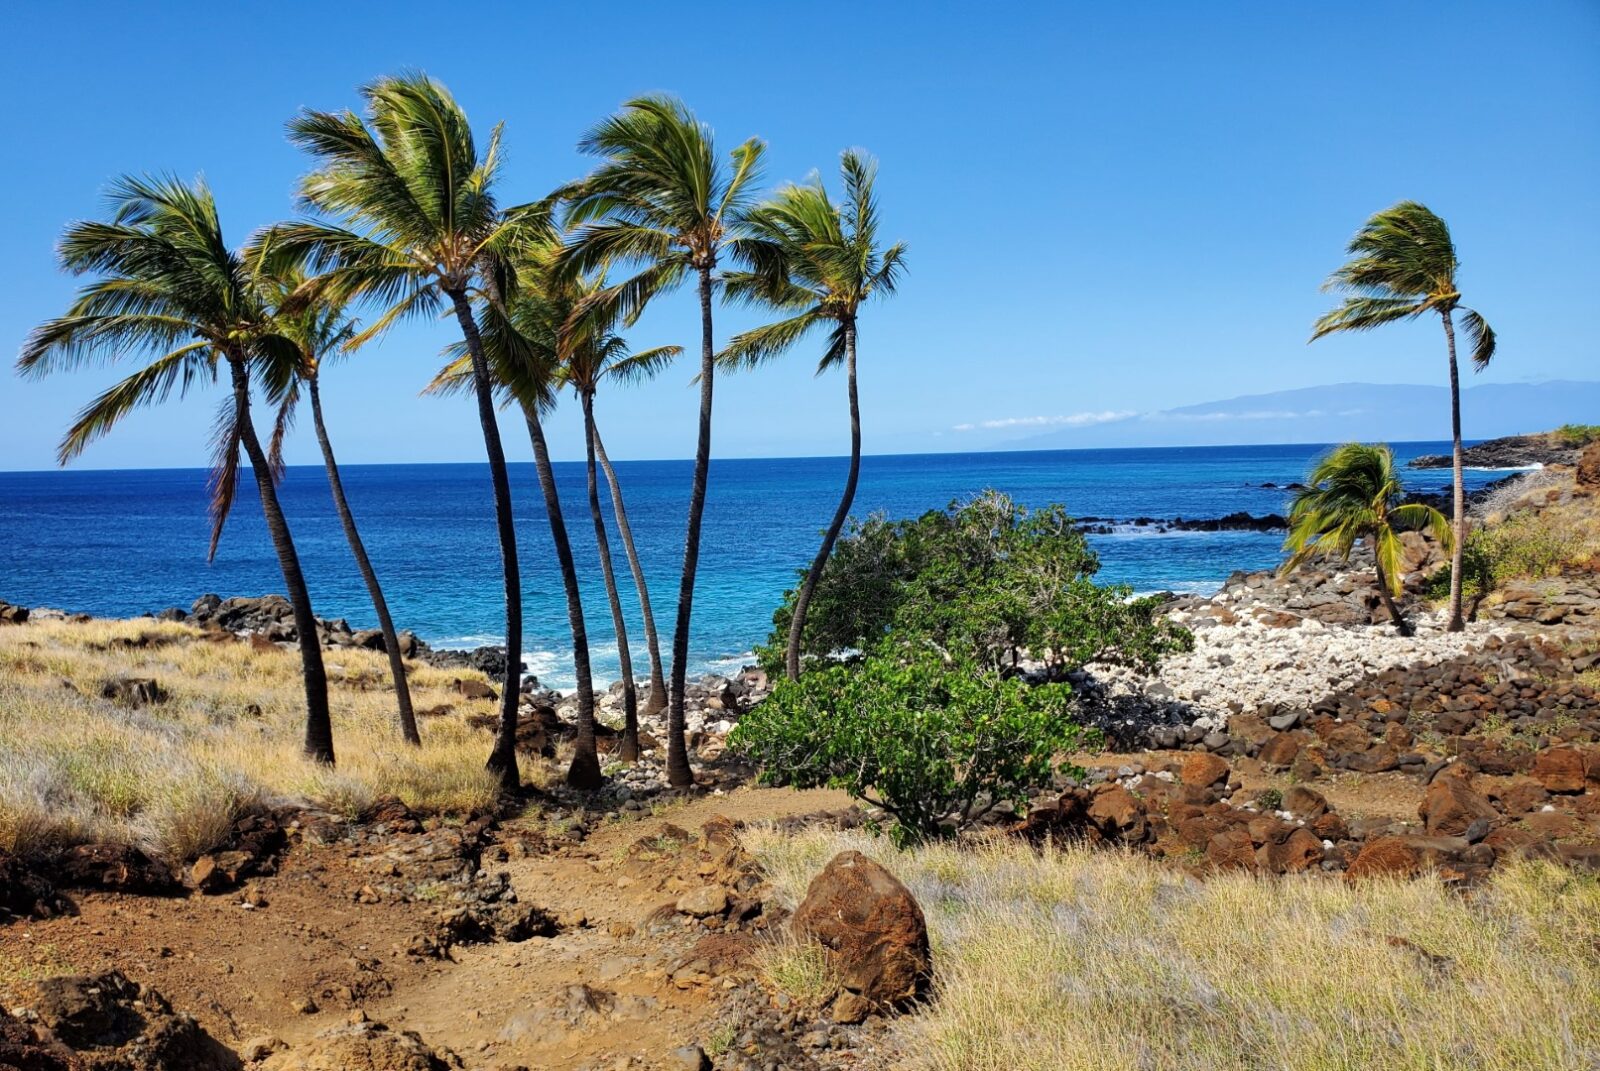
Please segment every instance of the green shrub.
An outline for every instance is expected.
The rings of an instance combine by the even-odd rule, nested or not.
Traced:
[[[1564,445],[1571,447],[1579,447],[1584,446],[1600,438],[1600,425],[1584,424],[1564,424],[1555,430],[1554,435],[1557,440]]]
[[[1056,769],[1056,755],[1090,743],[1091,735],[1072,721],[1070,689],[1064,684],[1031,685],[964,658],[949,659],[925,641],[888,642],[857,662],[810,669],[798,682],[780,681],[769,698],[743,717],[729,742],[735,749],[763,766],[763,781],[800,787],[835,786],[888,812],[895,821],[890,833],[898,844],[949,833],[948,819],[966,820],[982,796],[1025,806],[1032,792],[1048,783]]]
[[[1497,524],[1472,530],[1463,549],[1463,592],[1468,598],[1483,595],[1514,579],[1536,579],[1558,574],[1564,566],[1586,556],[1585,540],[1565,526],[1534,513],[1518,513]],[[1430,577],[1427,593],[1432,598],[1447,598],[1452,571],[1448,565]]]
[[[953,655],[992,669],[1014,664],[1023,650],[1046,664],[1056,678],[1089,662],[1113,662],[1148,669],[1165,654],[1193,648],[1190,633],[1157,617],[1158,598],[1135,599],[1127,586],[1097,585],[1091,579],[1100,567],[1098,559],[1061,505],[1030,511],[999,492],[987,491],[965,504],[928,512],[913,520],[890,521],[879,516],[853,526],[837,544],[810,603],[801,653],[810,662],[875,648],[887,635],[918,635]],[[774,615],[774,631],[758,653],[769,672],[781,672],[796,592],[790,591]]]

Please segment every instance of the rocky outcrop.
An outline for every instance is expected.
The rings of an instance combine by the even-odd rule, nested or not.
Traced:
[[[187,613],[176,607],[164,610],[155,616],[162,620],[186,622],[202,628],[259,638],[272,643],[294,643],[298,637],[291,604],[283,595],[245,596],[224,599],[212,592],[197,598]],[[359,648],[382,651],[386,646],[381,631],[374,629],[354,630],[345,619],[326,620],[317,618],[317,629],[320,642],[327,647]],[[401,631],[397,636],[402,656],[409,658],[421,657],[428,649],[411,631]],[[502,676],[504,661],[501,655]]]
[[[1581,448],[1563,443],[1550,432],[1533,435],[1511,436],[1489,440],[1463,448],[1463,462],[1465,466],[1477,468],[1517,468],[1537,465],[1574,464],[1580,456]],[[1450,455],[1420,455],[1408,463],[1411,468],[1449,468],[1453,464]]]
[[[452,1065],[446,1056],[434,1050],[415,1031],[394,1031],[382,1023],[361,1020],[329,1030],[290,1050],[268,1056],[258,1067],[263,1071],[449,1071]]]
[[[0,625],[15,624],[23,624],[30,618],[30,612],[28,608],[11,604],[0,599]]]
[[[19,1005],[13,1014],[33,1028],[36,1041],[52,1059],[67,1060],[64,1066],[85,1071],[236,1071],[242,1066],[238,1057],[204,1031],[192,1017],[175,1011],[161,993],[133,982],[117,971],[91,976],[60,976],[28,983],[21,987]]]
[[[1107,535],[1130,531],[1160,534],[1170,532],[1213,532],[1236,531],[1266,532],[1287,530],[1288,522],[1284,516],[1277,514],[1257,516],[1244,511],[1238,511],[1221,517],[1211,518],[1157,518],[1142,516],[1126,520],[1089,516],[1078,519],[1078,529],[1088,534]]]
[[[838,1022],[858,1022],[872,1012],[896,1009],[924,994],[931,980],[932,967],[926,923],[919,904],[903,884],[879,864],[852,850],[837,855],[811,883],[791,926],[797,939],[819,942],[826,950],[840,990],[831,1005],[830,1014]]]

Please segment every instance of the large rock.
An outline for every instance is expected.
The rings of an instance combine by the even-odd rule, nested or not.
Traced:
[[[113,843],[75,845],[65,853],[56,864],[54,872],[58,883],[65,887],[111,891],[130,894],[163,895],[180,893],[183,889],[167,866],[150,858],[141,851],[128,845]]]
[[[412,1031],[395,1032],[380,1023],[362,1021],[334,1028],[289,1051],[272,1056],[262,1065],[263,1071],[448,1071],[450,1064]]]
[[[847,851],[836,856],[812,882],[793,919],[793,931],[800,939],[817,941],[829,950],[829,959],[842,991],[834,1004],[834,1016],[844,1021],[857,1021],[869,1012],[896,1008],[924,993],[931,979],[931,957],[926,923],[919,905],[906,887],[883,867],[856,851]]]
[[[1455,775],[1437,777],[1429,787],[1417,812],[1429,834],[1461,836],[1478,820],[1494,822],[1500,815],[1487,798],[1475,790],[1464,777]]]
[[[1352,882],[1371,878],[1409,878],[1417,876],[1425,871],[1454,861],[1457,856],[1469,847],[1467,840],[1459,837],[1410,835],[1402,834],[1375,837],[1367,841],[1346,872],[1346,879]]]
[[[1547,791],[1554,793],[1579,793],[1584,791],[1586,786],[1586,763],[1584,753],[1577,748],[1559,747],[1544,750],[1538,753],[1534,761],[1531,774]]]
[[[27,1019],[36,1024],[43,1037],[73,1052],[75,1063],[66,1066],[93,1071],[239,1071],[240,1059],[203,1030],[192,1017],[176,1012],[160,993],[131,981],[117,971],[91,976],[62,976],[36,981],[22,988],[20,1006]]]

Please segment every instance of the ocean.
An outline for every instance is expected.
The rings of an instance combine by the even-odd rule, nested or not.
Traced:
[[[206,471],[168,470],[0,472],[0,600],[112,616],[130,616],[191,603],[199,594],[254,595],[283,589],[252,484],[244,483],[215,561],[207,564]],[[1302,479],[1325,446],[1289,445],[866,456],[853,513],[911,516],[994,487],[1031,506],[1063,502],[1074,515],[1104,518],[1211,518],[1242,510],[1256,515],[1286,511],[1286,484]],[[437,647],[500,643],[501,587],[487,466],[482,464],[348,465],[342,471],[348,495],[397,622]],[[736,670],[768,632],[773,609],[811,557],[836,504],[848,460],[835,458],[716,460],[712,464],[691,644],[691,673]],[[1281,533],[1144,532],[1122,529],[1090,537],[1102,560],[1100,579],[1146,591],[1211,592],[1234,570],[1270,568],[1280,560]],[[370,628],[375,618],[333,509],[321,467],[290,467],[280,490],[318,615]],[[532,463],[510,465],[525,590],[526,661],[543,682],[562,689],[574,684],[562,589]],[[688,461],[616,462],[652,595],[664,653],[669,651],[691,465]],[[617,675],[617,646],[600,578],[582,463],[557,463],[557,481],[580,569],[597,683],[609,683]],[[609,528],[639,677],[648,670],[638,608],[615,525]],[[1432,492],[1448,486],[1449,470],[1406,470],[1407,489]],[[1446,442],[1395,444],[1398,459],[1449,451]],[[1504,473],[1468,471],[1469,489]]]

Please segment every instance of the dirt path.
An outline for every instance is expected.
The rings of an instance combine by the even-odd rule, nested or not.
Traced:
[[[851,801],[839,792],[743,788],[662,807],[648,817],[601,823],[582,844],[483,867],[508,873],[520,903],[538,905],[563,921],[565,931],[554,937],[456,947],[450,960],[417,959],[404,953],[411,935],[426,931],[443,904],[382,899],[362,903],[360,892],[371,878],[370,862],[346,845],[293,850],[276,875],[251,882],[246,890],[219,896],[159,899],[90,894],[79,898],[79,916],[46,920],[8,931],[5,956],[12,982],[31,974],[118,969],[155,987],[234,1048],[253,1037],[272,1034],[294,1045],[360,1012],[459,1053],[469,1071],[509,1069],[669,1068],[671,1051],[688,1043],[708,1044],[729,981],[675,982],[669,972],[706,931],[681,925],[644,932],[644,918],[671,896],[624,872],[628,847],[642,838],[657,838],[669,824],[694,832],[713,815],[751,822],[845,808]],[[508,823],[498,836],[513,839],[520,829],[546,832],[544,818],[533,816]]]

